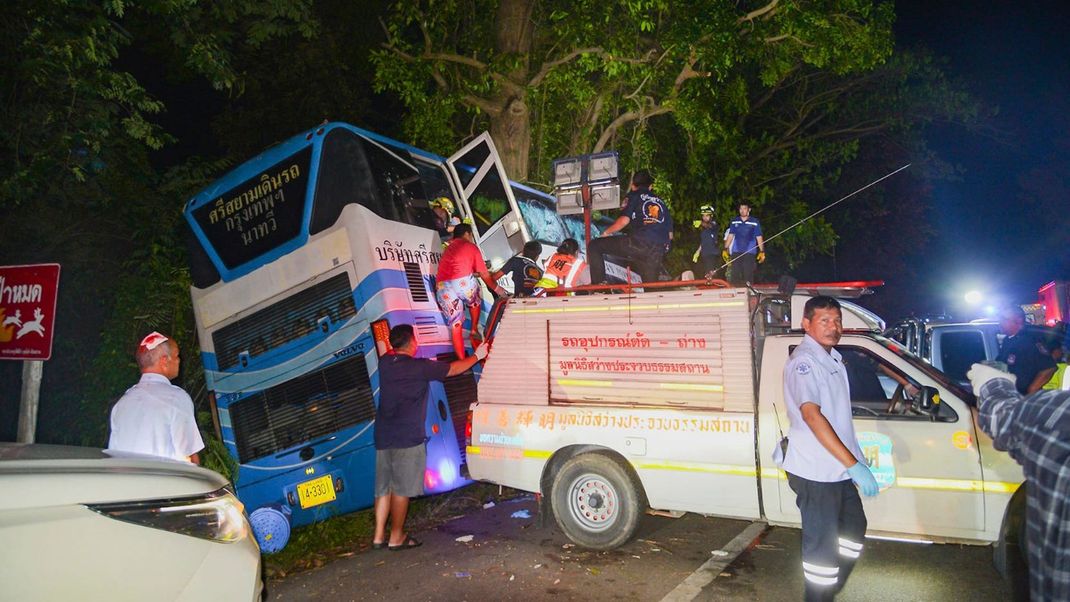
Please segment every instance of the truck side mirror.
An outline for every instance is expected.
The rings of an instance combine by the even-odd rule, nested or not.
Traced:
[[[939,413],[940,405],[941,401],[939,393],[936,388],[929,386],[922,386],[919,394],[920,396],[915,407],[921,413],[929,415],[934,419]]]

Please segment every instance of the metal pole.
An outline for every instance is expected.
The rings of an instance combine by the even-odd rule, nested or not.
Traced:
[[[18,423],[17,442],[22,443],[34,443],[38,409],[40,387],[43,370],[43,361],[24,361],[23,367],[20,411]]]

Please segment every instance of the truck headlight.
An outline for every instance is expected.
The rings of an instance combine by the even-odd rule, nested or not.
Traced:
[[[228,543],[237,542],[249,535],[249,525],[243,514],[244,506],[226,487],[207,494],[188,497],[99,504],[85,504],[89,509],[113,519],[199,538]]]

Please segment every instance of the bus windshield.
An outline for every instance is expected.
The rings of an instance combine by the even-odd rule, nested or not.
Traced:
[[[556,212],[554,197],[513,184],[513,193],[533,239],[556,246],[566,238],[574,238],[579,244],[580,250],[584,252],[586,247],[583,215],[561,215]],[[591,231],[592,237],[598,236],[613,221],[597,215],[592,218]]]

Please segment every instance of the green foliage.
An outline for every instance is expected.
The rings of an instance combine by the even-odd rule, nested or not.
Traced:
[[[242,72],[233,67],[233,57],[281,36],[311,36],[315,30],[308,0],[215,3],[192,0],[80,3],[63,0],[17,1],[5,5],[5,20],[0,26],[0,79],[6,86],[0,105],[0,231],[0,254],[7,263],[57,262],[63,265],[57,312],[55,352],[45,372],[38,429],[38,441],[105,445],[109,407],[138,376],[132,355],[138,336],[156,327],[176,337],[184,347],[184,385],[203,406],[203,379],[193,333],[180,212],[183,202],[207,174],[218,175],[222,166],[197,164],[160,176],[149,154],[176,139],[155,121],[166,109],[137,74],[152,71],[177,79],[196,79],[233,94],[243,87]]]
[[[893,12],[890,2],[849,0],[728,3],[708,1],[687,3],[640,0],[614,4],[587,0],[563,2],[455,0],[394,3],[386,23],[388,42],[372,55],[377,89],[395,94],[406,108],[405,131],[414,143],[447,152],[476,131],[490,128],[512,177],[544,182],[554,158],[608,148],[621,152],[623,173],[647,166],[659,175],[658,191],[670,201],[674,218],[681,224],[702,202],[747,198],[760,206],[769,226],[787,225],[837,182],[842,168],[857,158],[860,140],[874,131],[917,125],[919,114],[906,119],[887,102],[869,113],[863,107],[880,101],[904,71],[891,69]],[[815,253],[828,252],[836,239],[828,223],[819,220],[783,239],[781,256],[789,266]],[[679,231],[678,250],[688,248],[695,233]],[[936,73],[913,72],[946,91]],[[722,222],[736,212],[732,208],[718,215]]]

